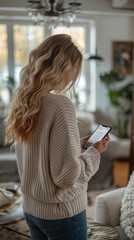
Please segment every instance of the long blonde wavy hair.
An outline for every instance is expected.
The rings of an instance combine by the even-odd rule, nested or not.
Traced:
[[[41,103],[44,96],[52,91],[54,93],[63,92],[69,85],[69,88],[74,84],[79,74],[81,69],[82,59],[82,55],[78,48],[72,41],[71,36],[64,34],[59,34],[51,36],[47,39],[29,54],[29,60],[28,65],[25,66],[20,73],[20,85],[16,91],[14,95],[5,121],[6,129],[5,144],[9,143],[13,143],[16,141],[20,141],[25,143],[29,142],[34,132],[39,112],[41,108]],[[70,72],[75,68],[75,79],[71,80]]]

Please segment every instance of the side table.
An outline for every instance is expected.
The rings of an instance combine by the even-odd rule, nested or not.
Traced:
[[[129,159],[127,158],[120,158],[119,160],[118,158],[115,162],[114,160],[113,167],[113,180],[115,184],[119,187],[125,187],[127,185],[129,178]]]

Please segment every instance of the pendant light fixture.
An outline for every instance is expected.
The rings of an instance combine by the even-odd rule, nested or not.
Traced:
[[[96,46],[96,51],[95,55],[92,55],[87,58],[88,61],[92,60],[99,61],[104,61],[103,57],[99,55],[98,56],[97,48]]]

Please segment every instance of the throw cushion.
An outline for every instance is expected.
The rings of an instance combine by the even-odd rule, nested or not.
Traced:
[[[14,194],[10,191],[8,191],[5,189],[0,188],[0,207],[4,206],[8,204],[12,203],[12,202],[14,199]]]
[[[77,112],[77,115],[78,125],[80,137],[83,137],[90,134],[96,127],[97,126],[94,122],[94,117],[92,113],[83,113]]]
[[[128,184],[125,190],[124,196],[122,200],[121,210],[120,221],[121,226],[124,231],[128,237],[132,240],[134,239],[134,171],[131,176]]]

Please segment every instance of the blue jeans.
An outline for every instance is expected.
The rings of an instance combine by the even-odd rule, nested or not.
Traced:
[[[62,219],[54,220],[46,220],[32,216],[32,215],[25,213],[24,214],[25,218],[30,230],[32,240],[87,240],[87,227],[86,214],[86,210],[84,210],[84,211],[72,217]]]

